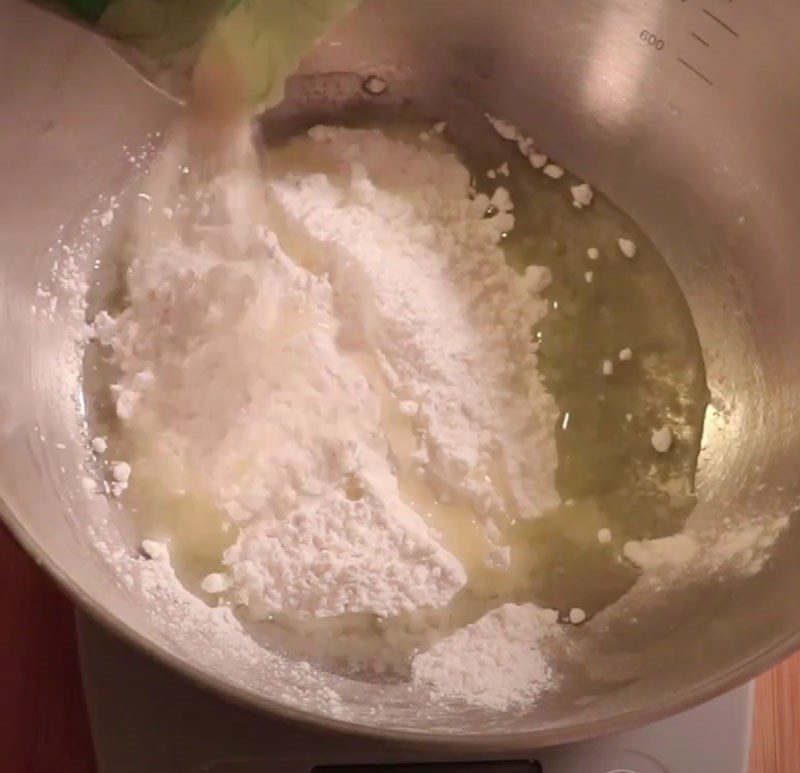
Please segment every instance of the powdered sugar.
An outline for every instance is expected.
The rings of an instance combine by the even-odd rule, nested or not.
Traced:
[[[311,133],[328,160],[338,164],[342,177],[289,175],[272,183],[273,194],[290,215],[315,239],[332,249],[329,269],[340,314],[355,323],[344,329],[349,345],[378,351],[383,373],[392,392],[419,405],[414,425],[426,442],[417,451],[431,482],[450,489],[450,496],[465,496],[482,517],[507,513],[533,518],[557,502],[553,481],[556,461],[553,431],[556,406],[541,384],[535,365],[535,345],[529,331],[547,309],[537,295],[542,285],[525,282],[507,265],[498,241],[513,222],[508,192],[499,187],[489,201],[470,195],[469,174],[453,155],[422,150],[389,139],[376,131],[346,131],[319,128]],[[492,478],[491,460],[502,459],[512,496],[505,502]],[[498,210],[492,217],[483,217],[488,203]]]
[[[292,615],[326,617],[355,612],[368,612],[385,618],[418,608],[445,606],[467,580],[459,562],[436,543],[416,514],[398,501],[384,501],[371,493],[353,503],[342,494],[333,492],[310,501],[280,518],[257,518],[243,529],[235,545],[226,551],[224,558],[235,602],[245,606],[249,616],[262,619],[277,613]]]
[[[624,545],[623,552],[626,558],[641,568],[650,569],[666,564],[674,566],[679,565],[687,566],[697,554],[698,548],[696,540],[689,534],[678,534],[673,536],[653,540],[629,541]]]
[[[542,650],[545,638],[557,635],[557,613],[528,604],[520,605],[506,604],[437,643],[427,652],[415,658],[412,668],[412,683],[430,687],[435,694],[501,710],[515,704],[534,701],[543,691],[554,686],[554,675]]]
[[[554,403],[539,381],[530,329],[546,310],[536,294],[547,279],[532,283],[508,267],[498,241],[513,222],[509,192],[500,186],[490,198],[473,194],[466,169],[449,153],[410,146],[377,132],[316,128],[310,135],[327,168],[338,165],[333,174],[276,174],[268,184],[277,209],[258,211],[258,183],[245,164],[201,187],[193,215],[209,225],[191,231],[192,245],[164,213],[158,190],[148,191],[145,221],[160,238],[140,245],[129,272],[130,305],[116,320],[101,312],[93,322],[96,336],[112,346],[121,377],[113,387],[117,415],[157,462],[132,459],[132,483],[141,463],[148,471],[146,486],[168,489],[200,477],[208,505],[235,528],[235,541],[222,555],[223,570],[208,577],[202,587],[259,620],[285,614],[299,619],[368,612],[385,618],[419,609],[443,608],[466,583],[464,567],[418,510],[419,485],[428,486],[432,497],[463,502],[465,516],[484,520],[487,564],[508,567],[510,554],[495,523],[514,516],[534,517],[558,501],[555,492]],[[269,225],[287,217],[286,244],[305,239],[306,251],[286,252]],[[414,499],[406,490],[415,479]]]

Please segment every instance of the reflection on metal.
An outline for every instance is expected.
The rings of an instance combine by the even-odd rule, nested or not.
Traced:
[[[660,29],[660,21],[666,0],[651,0],[643,3],[630,4],[615,2],[600,4],[598,16],[595,21],[592,38],[587,48],[586,74],[581,90],[588,113],[611,125],[623,125],[632,110],[640,104],[640,93],[649,70],[654,66],[654,48],[647,44],[646,39]],[[647,34],[641,45],[636,44],[643,32]],[[663,39],[658,38],[664,47]]]

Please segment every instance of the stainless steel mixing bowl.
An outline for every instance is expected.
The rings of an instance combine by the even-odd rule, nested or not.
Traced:
[[[797,177],[800,167],[800,4],[786,0],[734,3],[711,0],[496,0],[369,0],[322,44],[290,85],[287,111],[303,107],[312,73],[340,73],[323,97],[340,107],[359,99],[357,85],[365,74],[378,73],[390,84],[390,95],[447,118],[478,107],[508,119],[536,138],[539,147],[600,189],[637,220],[668,260],[688,298],[704,349],[713,404],[700,471],[697,520],[792,514],[800,489],[800,353],[800,225]],[[122,189],[132,174],[128,158],[148,132],[164,128],[176,109],[89,35],[39,11],[8,0],[0,11],[0,170],[0,309],[4,323],[0,343],[0,491],[3,519],[20,541],[80,604],[136,645],[218,692],[263,710],[330,727],[427,742],[510,748],[548,745],[621,729],[684,709],[751,678],[800,645],[800,524],[790,524],[765,569],[752,577],[691,583],[643,609],[636,626],[622,613],[593,644],[591,668],[611,674],[604,690],[585,691],[578,672],[563,692],[534,709],[505,714],[433,709],[382,685],[353,683],[342,695],[353,710],[348,721],[334,720],[314,703],[287,705],[277,676],[258,690],[196,659],[198,644],[176,638],[149,617],[139,599],[116,582],[88,539],[88,527],[101,528],[103,516],[81,491],[81,441],[75,431],[75,404],[61,366],[69,346],[64,297],[51,318],[31,314],[38,282],[49,283],[55,241],[70,235],[99,195]],[[134,544],[124,529],[118,539]]]

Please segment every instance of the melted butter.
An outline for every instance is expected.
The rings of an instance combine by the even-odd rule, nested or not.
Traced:
[[[563,504],[534,521],[516,518],[504,531],[512,548],[512,570],[524,566],[528,574],[526,597],[564,611],[575,605],[593,614],[621,596],[634,582],[638,572],[620,554],[627,540],[660,537],[680,531],[694,504],[694,478],[708,393],[701,350],[689,309],[678,284],[655,246],[633,221],[596,190],[591,206],[578,210],[572,204],[570,187],[581,181],[568,174],[556,182],[531,167],[515,146],[478,126],[455,124],[447,132],[473,173],[477,188],[489,194],[498,186],[506,187],[514,204],[515,226],[503,243],[508,261],[522,272],[530,264],[549,268],[553,280],[543,292],[549,303],[549,313],[530,334],[539,342],[538,368],[561,413],[555,428],[558,453],[557,487]],[[651,432],[665,424],[670,427],[676,440],[667,454],[657,453],[651,443]],[[616,241],[621,237],[633,239],[638,249],[633,260],[623,256]],[[488,179],[485,170],[498,167],[506,161],[511,175]],[[612,532],[612,544],[600,544],[597,534],[604,527]],[[613,374],[603,375],[603,360],[613,362]],[[630,347],[632,359],[620,360],[619,352]],[[588,248],[598,248],[599,259],[589,259]]]
[[[135,472],[124,495],[124,503],[134,513],[142,538],[165,542],[170,547],[170,557],[176,573],[187,586],[197,590],[201,581],[207,574],[221,570],[223,551],[235,542],[238,530],[226,515],[214,505],[214,497],[199,478],[188,473],[175,457],[151,439],[145,440],[138,434],[138,441],[128,456]]]

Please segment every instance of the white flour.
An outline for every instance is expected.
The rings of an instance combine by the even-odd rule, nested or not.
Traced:
[[[347,131],[319,127],[310,134],[338,175],[289,175],[272,183],[273,194],[288,214],[319,242],[328,262],[317,269],[329,272],[346,346],[377,352],[390,391],[420,407],[412,423],[425,441],[414,452],[431,482],[443,486],[447,494],[467,497],[480,516],[499,516],[502,512],[532,518],[558,503],[553,481],[557,461],[552,428],[558,414],[554,402],[539,383],[532,329],[547,309],[540,297],[542,270],[531,269],[523,279],[509,266],[499,245],[502,234],[514,225],[508,192],[500,186],[491,198],[470,196],[469,172],[449,153],[423,150],[388,139],[378,131]],[[482,217],[490,204],[497,211],[492,217]],[[510,495],[504,498],[504,480],[510,484]]]
[[[247,164],[202,185],[195,201],[166,209],[157,185],[140,229],[144,234],[128,272],[129,306],[114,320],[100,313],[94,323],[97,337],[111,346],[120,375],[114,390],[117,415],[124,425],[132,468],[125,484],[200,496],[236,538],[223,554],[221,570],[205,578],[202,588],[259,621],[282,615],[301,620],[367,612],[382,617],[445,607],[468,580],[456,546],[445,546],[429,511],[451,501],[480,526],[487,564],[502,570],[511,558],[500,528],[511,517],[536,517],[555,504],[555,404],[539,382],[531,328],[546,310],[538,294],[548,277],[532,268],[521,276],[507,265],[499,241],[513,223],[512,202],[502,187],[491,198],[473,193],[466,168],[442,148],[419,149],[376,132],[317,128],[304,148],[329,173],[274,173],[269,184],[271,205],[261,199],[258,179]]]
[[[631,562],[644,569],[653,569],[665,564],[688,566],[696,556],[698,549],[698,545],[695,539],[687,534],[681,533],[671,536],[652,540],[630,541],[623,546],[623,554]]]
[[[415,658],[412,667],[412,682],[419,685],[432,685],[439,696],[460,699],[499,710],[505,709],[516,703],[533,702],[543,690],[553,686],[554,675],[541,648],[546,638],[553,635],[558,613],[528,604],[518,605],[506,604],[437,643],[427,652]]]

